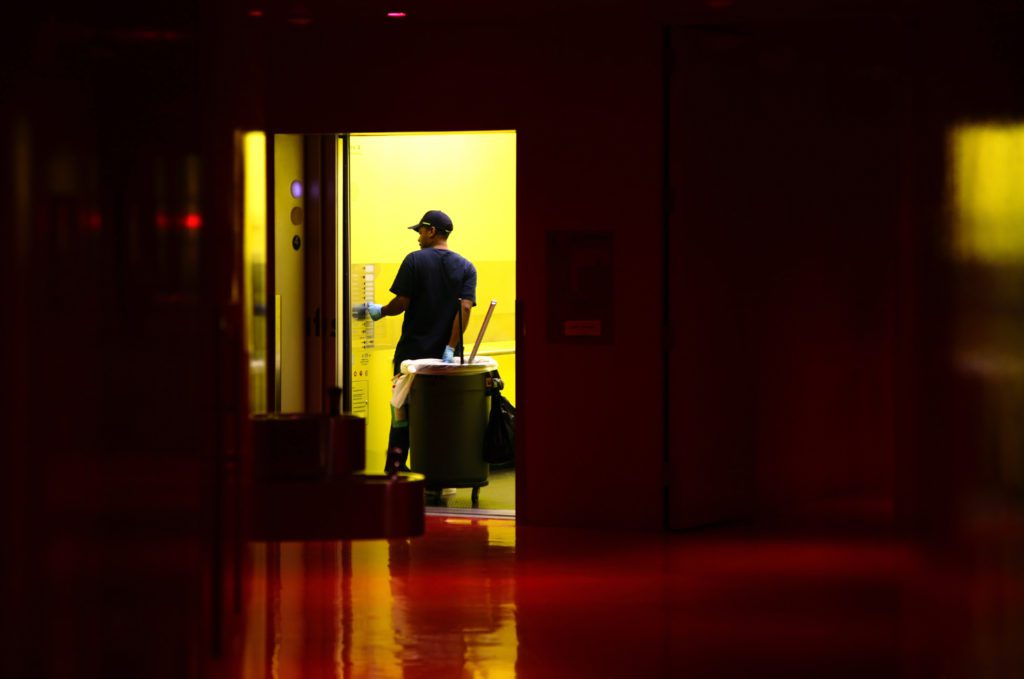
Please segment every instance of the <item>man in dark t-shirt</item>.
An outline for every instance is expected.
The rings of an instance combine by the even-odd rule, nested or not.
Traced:
[[[393,360],[394,374],[398,376],[402,360],[439,357],[446,362],[453,362],[455,353],[462,339],[458,311],[462,317],[462,329],[468,324],[471,307],[475,306],[477,273],[473,263],[449,249],[447,239],[453,228],[451,220],[443,211],[431,210],[426,213],[418,224],[408,227],[418,232],[420,249],[405,256],[390,290],[395,296],[387,305],[367,304],[367,312],[374,321],[386,316],[404,314],[401,336],[397,344]],[[392,422],[386,471],[405,470],[409,444],[407,409],[392,409]]]

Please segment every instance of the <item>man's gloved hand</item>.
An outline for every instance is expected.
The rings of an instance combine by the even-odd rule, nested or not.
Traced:
[[[448,363],[454,363],[454,349],[450,346],[446,346],[443,352],[442,358],[443,362]]]
[[[371,319],[375,321],[379,320],[382,316],[382,305],[373,303],[367,303],[367,312]]]

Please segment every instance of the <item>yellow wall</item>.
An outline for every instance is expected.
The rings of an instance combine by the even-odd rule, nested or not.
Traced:
[[[292,210],[297,207],[302,210],[304,199],[291,196],[291,184],[293,180],[303,181],[302,169],[303,163],[302,136],[276,134],[274,138],[275,290],[281,297],[279,322],[281,343],[279,347],[281,366],[281,412],[304,412],[305,331],[304,318],[304,218],[297,225],[293,223]],[[292,240],[297,234],[302,241],[300,250],[293,249]]]
[[[350,161],[352,265],[375,264],[377,273],[375,302],[386,303],[394,296],[388,291],[404,255],[418,248],[416,233],[407,229],[429,209],[442,209],[452,218],[454,229],[449,240],[450,248],[471,260],[478,270],[477,306],[464,335],[469,353],[491,298],[498,301],[480,354],[491,348],[514,349],[516,216],[515,211],[515,132],[472,132],[437,134],[351,135]],[[402,317],[388,317],[375,324],[375,348],[371,359],[370,406],[367,424],[367,466],[371,471],[383,468],[390,422],[389,400],[392,356],[401,331]],[[514,402],[514,353],[497,356],[507,385],[505,395]]]
[[[265,289],[266,249],[266,138],[263,132],[248,132],[242,136],[243,173],[243,300],[246,346],[249,363],[249,378],[250,412],[266,412],[266,294]]]
[[[1024,124],[981,124],[961,126],[955,129],[952,136],[955,248],[960,257],[996,263],[1014,263],[1024,260],[1024,167]]]

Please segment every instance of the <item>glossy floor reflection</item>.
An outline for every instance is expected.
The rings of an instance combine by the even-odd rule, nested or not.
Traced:
[[[514,468],[510,469],[494,470],[490,472],[488,485],[480,488],[476,509],[488,511],[498,511],[511,515],[505,518],[514,518],[515,502],[515,483],[516,473]],[[471,498],[472,494],[469,488],[455,489],[455,494],[448,496],[440,495],[427,497],[427,508],[467,509],[474,509]]]
[[[767,538],[733,533],[671,536],[521,527],[508,520],[428,517],[426,536],[408,541],[252,544],[253,574],[239,674],[246,677],[539,677],[825,676],[992,677],[1024,676],[1024,585],[1019,520],[1000,527],[969,549],[952,552],[927,550],[903,540],[796,536]]]

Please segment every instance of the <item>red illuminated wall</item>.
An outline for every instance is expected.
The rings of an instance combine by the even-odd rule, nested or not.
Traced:
[[[986,101],[1013,78],[997,48],[977,50],[991,37],[982,23],[968,29],[940,18],[921,23],[869,18],[782,23],[737,13],[734,21],[681,23],[671,30],[668,267],[662,269],[663,27],[642,20],[580,24],[569,21],[375,23],[335,37],[332,26],[242,28],[251,80],[244,97],[263,106],[240,108],[237,119],[284,131],[518,130],[519,297],[522,327],[519,381],[524,445],[518,467],[520,519],[529,522],[648,528],[696,526],[732,518],[828,524],[843,517],[891,525],[897,514],[933,514],[952,482],[948,403],[947,347],[949,271],[943,262],[944,131],[965,112],[1014,111],[1013,102]],[[546,234],[554,230],[598,230],[613,235],[614,337],[606,344],[552,343],[546,337],[547,301],[558,294],[546,281]],[[667,285],[671,342],[666,364],[661,353],[661,303]],[[665,417],[670,460],[663,468]],[[667,368],[667,412],[662,376]]]
[[[517,130],[518,293],[523,335],[517,348],[524,451],[517,466],[518,514],[525,521],[659,529],[661,525],[661,365],[657,355],[661,290],[660,260],[650,255],[660,246],[660,34],[656,27],[543,28],[536,26],[485,27],[432,25],[427,32],[399,26],[372,30],[311,52],[302,33],[281,29],[280,48],[268,53],[267,127],[285,130],[388,131],[506,129]],[[615,245],[613,310],[616,327],[611,343],[599,345],[551,344],[546,339],[546,299],[558,293],[545,282],[545,234],[551,230],[594,230],[612,233]],[[312,72],[301,67],[309,62],[319,65]]]
[[[901,343],[898,324],[905,313],[898,275],[912,253],[900,251],[906,225],[904,176],[910,169],[905,57],[895,36],[866,21],[855,28],[826,22],[810,30],[779,26],[683,29],[675,33],[677,76],[673,84],[672,172],[678,199],[671,230],[674,265],[669,275],[677,343],[670,360],[673,410],[678,414],[673,441],[673,519],[681,527],[752,513],[764,518],[824,512],[819,501],[870,497],[882,512],[892,496]],[[851,57],[855,37],[868,38],[878,52]]]
[[[0,669],[13,676],[90,675],[190,676],[215,652],[229,607],[242,604],[234,569],[241,561],[241,504],[235,495],[245,390],[236,286],[241,259],[234,132],[239,129],[299,132],[508,129],[518,130],[518,274],[522,329],[518,380],[523,442],[518,464],[520,521],[658,530],[699,525],[734,517],[829,528],[858,511],[868,524],[948,530],[973,492],[998,487],[996,471],[981,473],[985,383],[952,370],[951,340],[958,304],[992,301],[954,276],[945,247],[946,132],[955,121],[1021,120],[1020,11],[1007,2],[981,13],[968,2],[904,6],[886,18],[836,9],[827,16],[800,1],[746,9],[742,3],[599,4],[604,17],[568,12],[552,16],[547,3],[492,8],[490,17],[460,12],[457,3],[438,3],[442,17],[387,24],[362,3],[282,2],[253,17],[241,3],[102,4],[69,12],[48,4],[33,21],[5,21],[0,190],[0,269],[7,298],[2,357],[5,390],[13,402],[2,414],[0,490],[4,640]],[[613,240],[614,335],[606,345],[548,342],[547,233],[553,230],[607,232]],[[671,214],[663,231],[662,27],[673,26],[669,129]],[[195,208],[187,179],[197,158],[201,228],[178,228]],[[659,353],[664,290],[671,330],[667,365]],[[669,269],[659,266],[666,232]],[[668,412],[662,378],[668,368]]]

